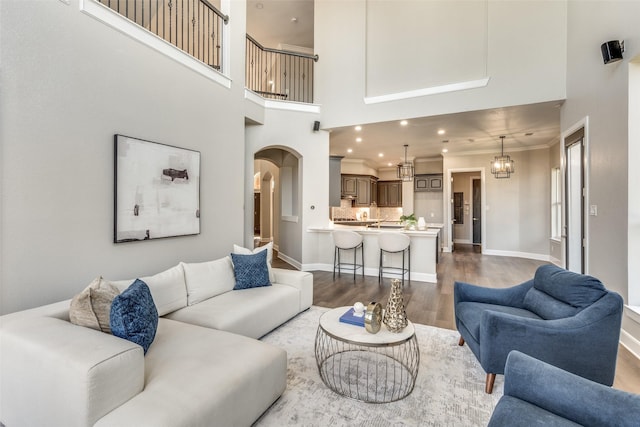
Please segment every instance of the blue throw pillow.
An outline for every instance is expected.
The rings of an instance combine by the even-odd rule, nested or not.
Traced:
[[[126,339],[142,346],[145,354],[153,341],[155,337],[158,324],[158,313],[149,288],[146,283],[137,278],[136,281],[120,294],[113,299],[110,314],[110,326],[113,335]]]
[[[234,268],[234,272],[236,280],[233,290],[247,289],[256,287],[271,286],[267,264],[267,251],[261,251],[254,254],[248,255],[238,254],[232,253],[231,256]]]

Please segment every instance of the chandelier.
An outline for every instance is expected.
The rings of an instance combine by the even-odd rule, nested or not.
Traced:
[[[514,162],[508,155],[504,155],[504,140],[505,136],[500,136],[501,140],[501,156],[495,156],[494,160],[491,163],[491,172],[495,177],[499,179],[504,178],[509,178],[511,174],[515,172]]]
[[[405,157],[404,162],[397,165],[397,178],[403,181],[412,181],[414,177],[414,167],[412,163],[407,161],[407,150],[408,146],[407,144],[404,145]]]

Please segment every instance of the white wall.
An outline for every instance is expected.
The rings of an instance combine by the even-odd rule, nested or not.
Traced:
[[[329,220],[329,134],[323,131],[312,132],[312,123],[318,119],[318,114],[271,109],[266,109],[265,114],[265,124],[246,127],[245,140],[248,166],[244,179],[250,179],[253,175],[253,157],[257,151],[269,148],[282,149],[297,155],[299,168],[299,194],[296,219],[290,218],[286,220],[279,218],[278,245],[281,255],[298,267],[304,263],[306,245],[310,244],[305,230],[309,227],[327,225]],[[247,211],[246,215],[245,244],[250,244],[252,233],[252,213]],[[252,202],[249,198],[252,193],[245,190],[245,204],[250,206]]]
[[[378,177],[378,171],[372,167],[366,164],[363,160],[353,159],[342,159],[341,164],[341,174],[368,175]]]
[[[640,14],[640,2],[616,1],[594,1],[590,2],[568,2],[567,99],[561,111],[561,128],[566,130],[585,117],[589,119],[589,149],[588,204],[598,205],[598,215],[589,217],[587,234],[590,243],[587,264],[589,273],[601,279],[607,287],[620,293],[628,303],[628,286],[637,286],[637,282],[630,284],[627,277],[628,195],[627,187],[628,183],[627,158],[630,142],[628,132],[629,127],[628,104],[629,60],[640,56],[640,29],[637,18]],[[599,47],[605,41],[625,39],[624,60],[604,66]],[[632,326],[632,320],[626,317],[623,321],[623,328],[640,341],[640,328],[637,323]],[[637,260],[637,254],[629,254],[631,260]]]
[[[385,66],[385,54],[367,58],[368,43],[374,42],[367,38],[368,0],[318,0],[315,4],[315,50],[321,59],[316,65],[316,102],[323,106],[322,123],[327,128],[457,112],[564,99],[566,84],[566,1],[487,1],[486,24],[472,27],[478,32],[466,36],[486,38],[487,54],[484,59],[465,52],[469,47],[454,39],[446,48],[459,52],[459,59],[471,61],[467,66],[476,68],[479,62],[485,62],[486,74],[490,79],[487,87],[375,104],[365,105],[364,99],[367,94],[367,76],[379,67]],[[402,27],[403,19],[387,18],[388,31],[396,37],[400,54],[394,56],[393,68],[400,70],[416,70],[417,56],[426,55],[433,40],[415,40],[414,34]],[[424,81],[418,72],[403,76],[402,88],[420,89],[431,83]],[[449,13],[456,14],[459,2],[439,2],[438,7],[450,8]],[[403,16],[420,10],[417,2],[413,10],[402,9],[398,12]],[[377,86],[376,90],[395,90]],[[389,79],[398,78],[393,74]]]
[[[456,172],[485,171],[485,200],[483,246],[483,253],[503,255],[522,256],[540,259],[548,259],[548,246],[550,215],[550,200],[549,149],[539,149],[530,151],[508,153],[515,162],[516,172],[507,179],[496,179],[490,172],[489,164],[494,155],[489,154],[462,156],[445,156],[443,166],[445,172],[444,193],[445,199],[450,186],[446,174],[451,171]],[[443,242],[447,242],[449,237],[447,227],[444,228]],[[445,210],[449,216],[444,218],[447,224],[450,215],[449,206],[445,205]]]
[[[1,300],[0,313],[6,313],[72,297],[98,275],[113,279],[131,278],[157,272],[181,261],[199,261],[224,256],[243,238],[244,149],[243,90],[244,64],[231,66],[232,90],[226,89],[115,30],[80,12],[77,0],[71,0],[69,5],[59,1],[3,0],[0,4],[1,71],[0,76],[0,137],[2,144]],[[117,244],[113,244],[113,136],[117,133],[201,151],[201,234],[196,236]],[[244,48],[244,2],[231,2],[233,51],[242,52]]]

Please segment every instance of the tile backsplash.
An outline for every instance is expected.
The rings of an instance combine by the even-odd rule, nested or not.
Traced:
[[[394,208],[396,207],[388,208],[384,207],[380,208],[371,207],[366,207],[360,208],[351,206],[351,200],[341,200],[341,204],[340,207],[331,207],[331,219],[335,221],[343,219],[347,219],[351,220],[362,219],[365,212],[366,212],[366,217],[370,219],[383,219],[389,221],[398,221],[400,217],[403,213],[401,208]]]

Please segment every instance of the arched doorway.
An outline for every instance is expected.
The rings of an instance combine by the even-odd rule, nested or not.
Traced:
[[[286,256],[294,256],[299,257],[300,249],[301,227],[299,218],[301,210],[301,159],[298,153],[283,147],[264,148],[254,154],[254,174],[259,174],[259,202],[254,202],[254,212],[256,208],[256,203],[260,204],[259,224],[260,232],[259,239],[254,239],[254,244],[259,245],[273,240],[275,249]]]

